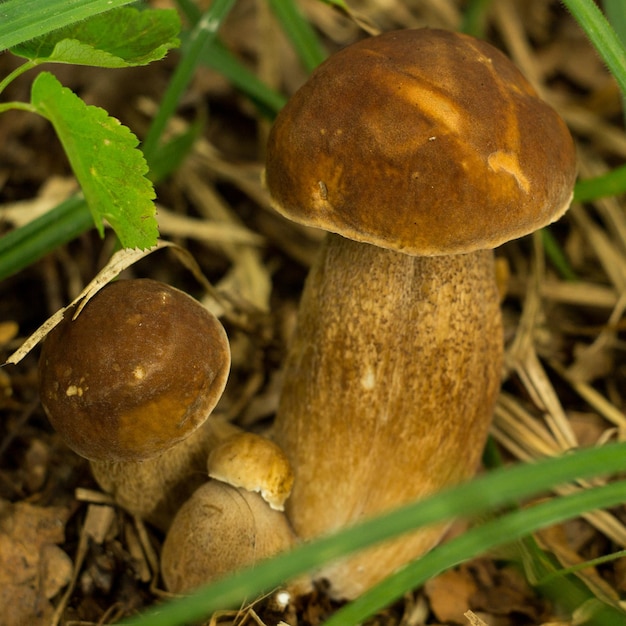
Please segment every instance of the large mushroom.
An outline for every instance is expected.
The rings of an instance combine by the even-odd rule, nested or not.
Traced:
[[[575,149],[566,125],[501,52],[486,43],[462,34],[432,29],[397,31],[360,41],[329,58],[294,95],[276,119],[268,141],[265,181],[276,210],[289,219],[329,231],[304,287],[297,326],[285,367],[285,380],[275,426],[275,440],[289,456],[295,472],[294,488],[286,510],[298,536],[307,539],[332,531],[467,479],[477,470],[500,384],[503,340],[492,249],[558,219],[569,207],[576,173]],[[328,566],[321,571],[335,597],[352,598],[440,540],[443,528],[426,529]]]

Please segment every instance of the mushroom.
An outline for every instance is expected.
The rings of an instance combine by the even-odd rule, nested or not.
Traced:
[[[220,436],[215,430],[212,416],[187,438],[157,456],[140,461],[118,461],[90,460],[90,466],[92,474],[101,489],[112,496],[117,505],[164,532],[168,529],[176,513],[185,501],[190,498],[196,489],[207,482],[206,462],[211,450],[222,440]]]
[[[284,514],[271,508],[258,493],[240,489],[216,480],[212,480],[199,487],[181,507],[174,518],[163,544],[161,556],[161,572],[166,588],[173,593],[184,593],[288,549],[295,543],[295,536]]]
[[[392,32],[360,41],[329,58],[294,95],[279,114],[269,136],[264,180],[276,211],[293,221],[329,231],[304,286],[296,329],[286,362],[284,384],[275,423],[275,440],[289,456],[296,480],[285,510],[298,536],[307,540],[415,500],[470,477],[479,464],[501,379],[503,340],[492,249],[558,219],[570,205],[576,173],[575,145],[565,124],[502,53],[486,43],[465,35],[432,28]],[[439,527],[422,530],[325,567],[318,576],[329,581],[331,596],[353,598],[438,542],[446,529]]]
[[[209,476],[238,488],[259,493],[272,509],[283,512],[285,500],[290,496],[293,483],[293,471],[286,454],[277,444],[262,436],[251,432],[242,431],[231,434],[210,450],[207,466]]]
[[[212,480],[198,488],[182,506],[174,518],[164,541],[161,557],[161,573],[167,589],[175,593],[183,593],[288,549],[295,543],[295,536],[282,510],[282,506],[290,491],[293,475],[289,462],[278,446],[263,436],[241,431],[229,435],[211,451],[207,464]],[[300,590],[309,589],[303,578],[297,583]]]
[[[207,426],[202,426],[222,395],[230,368],[230,350],[225,331],[218,320],[196,300],[182,291],[150,279],[119,280],[106,286],[91,299],[74,320],[72,309],[49,334],[43,345],[39,366],[41,401],[52,424],[71,449],[90,460],[94,475],[103,487],[133,512],[165,529],[175,509],[200,484],[206,481],[206,460],[209,450],[221,439]]]

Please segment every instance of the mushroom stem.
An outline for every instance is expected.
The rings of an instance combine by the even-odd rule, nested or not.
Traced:
[[[457,255],[428,257],[407,255],[329,234],[304,287],[296,333],[286,362],[284,387],[275,427],[275,440],[288,455],[295,471],[294,490],[285,508],[299,538],[309,539],[420,498],[473,475],[478,465],[489,428],[500,381],[502,353],[502,330],[492,250]],[[329,566],[318,575],[329,580],[334,597],[353,598],[404,563],[428,550],[439,540],[444,528],[423,530]]]

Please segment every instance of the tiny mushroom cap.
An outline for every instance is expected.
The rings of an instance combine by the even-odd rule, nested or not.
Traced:
[[[141,460],[159,455],[194,432],[206,419],[220,398],[227,380],[230,364],[230,351],[227,336],[219,321],[197,301],[182,291],[150,279],[114,281],[96,293],[74,320],[74,309],[67,310],[65,317],[47,336],[42,349],[39,366],[41,401],[52,424],[73,450],[88,459],[114,461]]]
[[[555,111],[538,97],[534,89],[505,55],[485,42],[463,34],[434,29],[407,29],[365,39],[340,51],[318,67],[277,116],[268,141],[265,181],[275,209],[289,219],[360,241],[414,255],[453,254],[493,248],[543,227],[561,216],[570,205],[576,172],[575,148],[569,130]]]
[[[263,436],[247,432],[241,432],[232,435],[211,450],[208,459],[207,468],[210,477],[236,487],[259,493],[272,509],[283,511],[286,498],[290,495],[294,477],[290,463],[286,455],[278,445]]]

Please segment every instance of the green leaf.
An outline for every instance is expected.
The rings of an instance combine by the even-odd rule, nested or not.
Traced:
[[[51,31],[130,3],[136,0],[73,0],[69,2],[65,0],[3,0],[0,4],[0,51],[42,35]]]
[[[179,46],[177,35],[180,29],[180,23],[177,13],[173,10],[151,10],[141,11],[131,8],[119,8],[78,23],[70,25],[16,46],[10,50],[15,55],[40,62],[54,62],[114,68],[144,65],[163,58],[170,49]]]
[[[83,191],[99,232],[103,234],[103,220],[107,220],[115,231],[124,247],[145,249],[155,244],[158,234],[153,200],[155,196],[152,184],[145,176],[148,170],[143,154],[137,147],[139,141],[132,132],[101,108],[87,105],[70,90],[62,86],[52,74],[43,71],[35,80],[32,87],[31,102],[37,111],[52,123]]]

